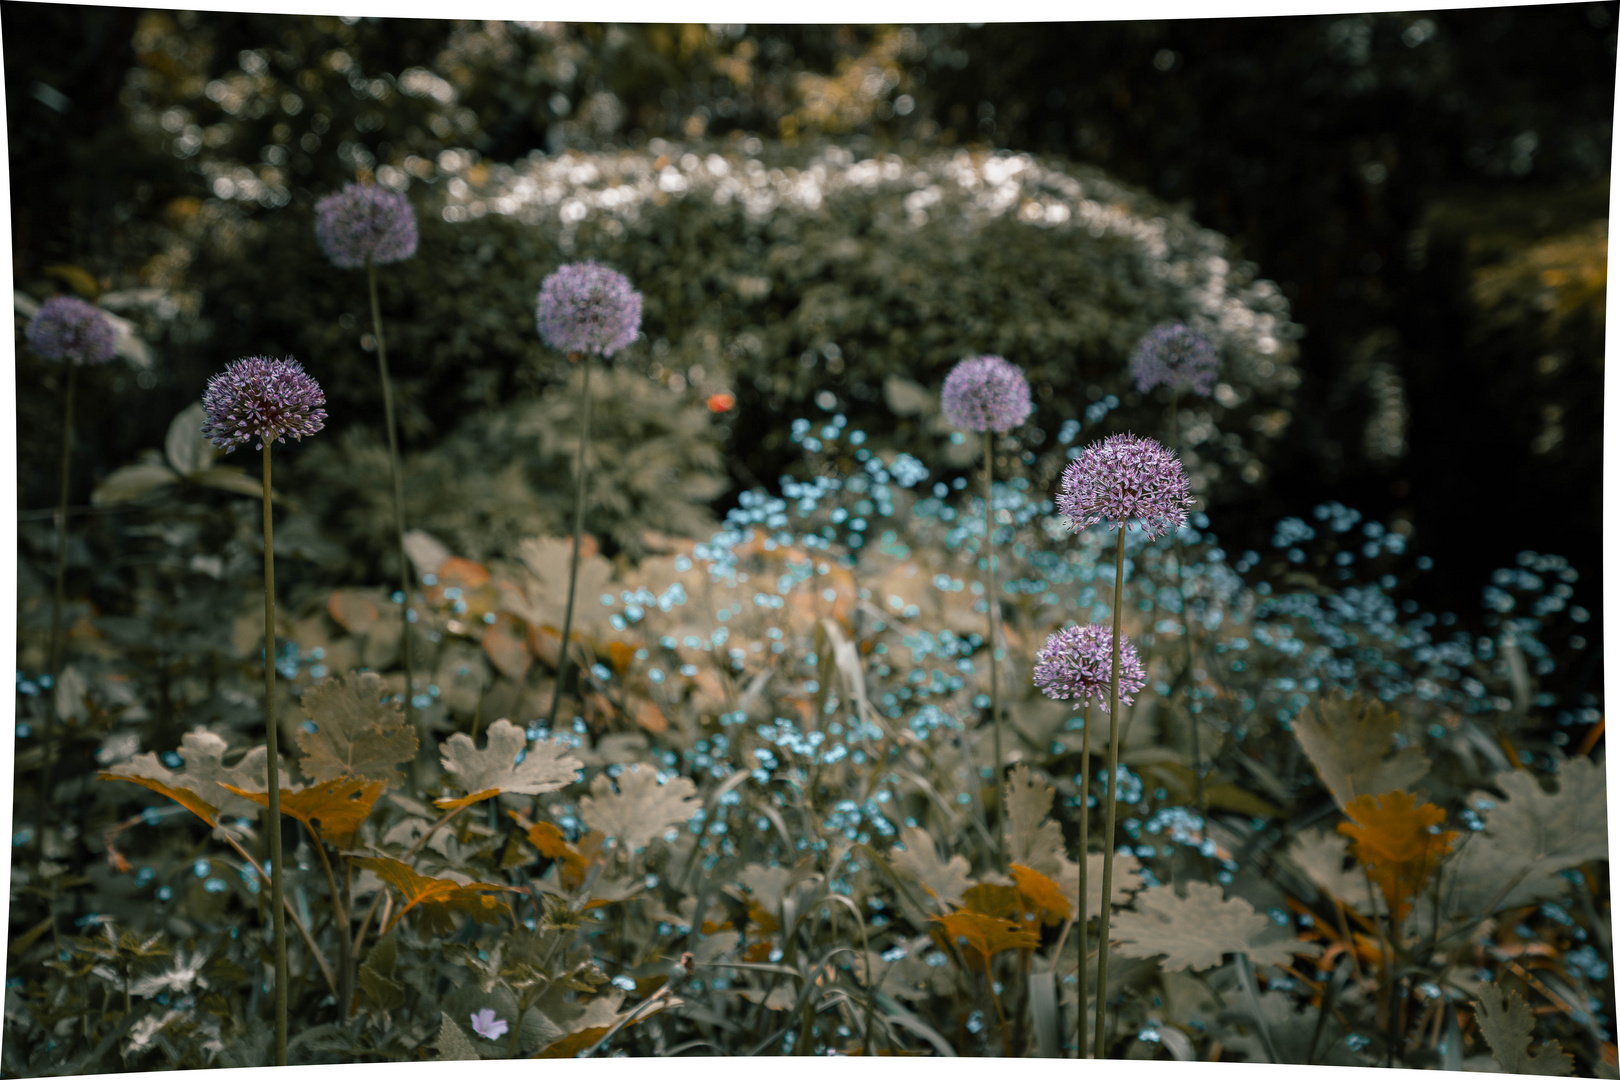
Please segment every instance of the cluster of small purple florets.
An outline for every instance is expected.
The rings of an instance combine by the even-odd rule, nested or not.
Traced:
[[[116,334],[113,326],[101,309],[79,298],[70,296],[55,296],[45,301],[26,327],[25,334],[30,345],[37,354],[47,359],[85,365],[104,363],[115,355]]]
[[[987,355],[966,359],[958,363],[947,376],[941,394],[941,407],[946,419],[956,427],[976,432],[994,431],[1000,435],[1023,423],[1033,410],[1028,383],[1021,369],[999,356]]]
[[[248,357],[230,363],[223,372],[211,376],[202,399],[207,419],[201,431],[205,437],[228,452],[244,442],[253,441],[257,450],[270,440],[283,441],[288,434],[297,439],[320,431],[326,418],[324,395],[318,383],[295,360]]]
[[[315,230],[321,250],[337,267],[345,269],[363,268],[369,262],[380,265],[401,261],[415,254],[418,242],[418,231],[414,210],[404,194],[376,184],[362,184],[350,182],[339,192],[320,199],[316,204]]]
[[[1185,523],[1187,508],[1193,505],[1188,478],[1177,456],[1154,440],[1127,434],[1109,437],[1089,446],[1064,470],[1055,503],[1076,533],[1103,520],[1121,527],[1136,518],[1148,535],[1155,537]]]
[[[1141,339],[1131,359],[1130,368],[1139,391],[1145,392],[1161,384],[1177,391],[1189,391],[1207,397],[1213,390],[1219,367],[1219,358],[1212,344],[1204,337],[1183,324],[1167,323],[1155,327]]]
[[[1060,700],[1073,700],[1077,705],[1094,698],[1104,711],[1109,710],[1113,634],[1108,627],[1095,623],[1062,629],[1052,634],[1037,655],[1034,670],[1034,684],[1047,696]],[[1146,685],[1146,676],[1135,646],[1122,634],[1120,642],[1119,696],[1122,703],[1131,704],[1135,693]]]
[[[640,331],[643,298],[624,275],[592,261],[564,265],[544,279],[537,301],[536,320],[540,335],[549,346],[566,354],[587,353],[608,357],[635,341]]]

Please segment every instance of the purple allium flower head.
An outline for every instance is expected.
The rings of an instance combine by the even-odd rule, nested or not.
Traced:
[[[116,333],[112,324],[101,309],[77,297],[58,295],[46,300],[28,324],[25,333],[30,346],[43,358],[85,365],[104,363],[114,357]]]
[[[1021,369],[999,356],[987,355],[962,360],[948,374],[941,392],[941,406],[946,419],[956,427],[976,432],[994,431],[1000,435],[1023,423],[1033,410],[1028,383]]]
[[[1095,699],[1105,712],[1109,707],[1112,642],[1112,629],[1100,623],[1064,628],[1052,634],[1037,654],[1034,669],[1034,683],[1045,695],[1058,700],[1073,700],[1077,707],[1088,699]],[[1121,702],[1129,704],[1146,683],[1146,676],[1136,648],[1129,638],[1121,635],[1119,692]]]
[[[642,297],[624,275],[592,261],[564,265],[544,279],[537,301],[536,318],[539,333],[549,346],[563,353],[590,353],[607,357],[633,342],[639,334],[642,310]]]
[[[207,419],[201,433],[228,452],[240,444],[253,440],[258,450],[269,440],[285,441],[286,434],[298,439],[320,431],[326,418],[324,395],[318,383],[295,360],[248,357],[233,362],[221,373],[211,376],[202,399]]]
[[[1184,325],[1177,323],[1166,323],[1155,327],[1141,339],[1130,361],[1130,368],[1139,391],[1145,392],[1162,383],[1177,391],[1189,391],[1207,397],[1213,389],[1220,362],[1214,346],[1201,335]]]
[[[1187,476],[1178,457],[1153,439],[1128,434],[1111,436],[1087,447],[1065,468],[1055,502],[1076,533],[1103,520],[1121,527],[1132,519],[1139,520],[1149,536],[1157,536],[1186,522],[1186,507],[1193,505]]]
[[[418,243],[417,221],[412,206],[404,194],[380,185],[349,182],[341,191],[317,200],[315,230],[322,252],[340,269],[364,268],[368,259],[378,265],[401,261],[415,254]]]
[[[492,1041],[497,1040],[507,1032],[509,1028],[508,1022],[504,1019],[497,1019],[495,1011],[491,1008],[484,1008],[475,1013],[470,1015],[471,1026],[476,1034]]]

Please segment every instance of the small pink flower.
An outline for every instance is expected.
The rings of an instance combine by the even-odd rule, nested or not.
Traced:
[[[470,1016],[471,1025],[475,1033],[492,1041],[497,1040],[507,1032],[509,1026],[506,1020],[497,1018],[494,1010],[490,1008],[485,1008]]]

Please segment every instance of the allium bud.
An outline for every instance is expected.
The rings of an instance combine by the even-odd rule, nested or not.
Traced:
[[[988,355],[966,359],[958,363],[947,376],[941,393],[941,406],[946,419],[956,427],[976,432],[994,431],[1000,435],[1023,423],[1033,410],[1028,383],[1021,369],[999,356]]]
[[[101,309],[77,297],[59,295],[46,300],[25,328],[25,334],[30,345],[37,354],[47,359],[85,365],[105,363],[115,355],[116,334],[113,325]]]
[[[320,431],[326,418],[324,395],[318,383],[294,360],[250,357],[231,362],[223,372],[211,376],[202,399],[207,418],[201,433],[227,452],[244,442],[253,441],[257,450],[270,440],[283,441],[288,434],[297,439]]]
[[[349,182],[341,191],[317,200],[315,229],[320,248],[336,267],[347,269],[363,268],[368,261],[380,265],[401,261],[415,254],[418,242],[417,222],[411,204],[404,194],[380,185]]]
[[[1139,391],[1145,392],[1161,384],[1177,391],[1189,391],[1207,397],[1213,389],[1220,364],[1219,358],[1212,344],[1200,334],[1180,323],[1166,323],[1155,327],[1141,339],[1131,359],[1130,368]]]
[[[539,333],[547,345],[563,353],[589,353],[607,357],[635,341],[640,331],[643,298],[624,275],[591,261],[564,265],[544,279],[537,301],[536,318]]]
[[[1121,527],[1134,518],[1150,536],[1157,536],[1186,522],[1186,508],[1193,505],[1188,478],[1177,456],[1154,440],[1124,433],[1090,444],[1064,471],[1055,503],[1076,533],[1103,520]]]
[[[1107,712],[1109,705],[1113,638],[1109,627],[1094,623],[1060,630],[1052,634],[1037,654],[1034,669],[1034,683],[1046,696],[1060,700],[1072,700],[1078,705],[1092,698]],[[1121,703],[1132,704],[1134,694],[1146,685],[1146,676],[1136,648],[1129,638],[1121,635],[1119,692]]]

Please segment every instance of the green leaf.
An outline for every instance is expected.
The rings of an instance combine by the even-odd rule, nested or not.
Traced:
[[[447,1014],[441,1013],[441,1025],[436,1045],[439,1060],[479,1060],[480,1056],[471,1040]]]
[[[1074,864],[1067,858],[1061,825],[1047,818],[1055,791],[1036,777],[1026,765],[1020,763],[1011,771],[1005,793],[1009,861],[1023,864],[1056,881],[1064,881],[1071,871],[1077,874]]]
[[[189,478],[196,483],[232,493],[262,499],[263,491],[262,481],[247,474],[237,466],[215,466],[201,470]],[[272,497],[280,501],[273,488]]]
[[[1240,897],[1223,898],[1220,887],[1195,880],[1188,883],[1186,897],[1178,897],[1170,886],[1161,886],[1145,890],[1137,896],[1134,908],[1121,911],[1114,918],[1110,936],[1122,956],[1141,958],[1163,955],[1163,971],[1201,970],[1219,965],[1228,953],[1245,953],[1257,964],[1286,964],[1293,955],[1318,953],[1321,947],[1281,934],[1275,924]]]
[[[1408,747],[1390,756],[1394,738],[1400,727],[1400,716],[1377,701],[1359,697],[1320,699],[1292,722],[1295,735],[1326,786],[1342,809],[1360,795],[1379,795],[1394,791],[1404,791],[1429,772],[1429,760],[1418,747]]]
[[[138,500],[161,488],[176,483],[179,479],[178,475],[166,466],[155,462],[143,462],[122,467],[109,474],[92,492],[91,503],[96,506],[116,505]]]
[[[1364,914],[1382,913],[1388,910],[1382,897],[1370,884],[1364,871],[1354,865],[1346,869],[1346,862],[1349,857],[1348,838],[1334,831],[1318,829],[1295,836],[1287,851],[1288,857],[1316,886],[1341,902]]]
[[[265,747],[254,747],[233,766],[226,767],[222,761],[228,746],[223,738],[203,728],[199,728],[183,736],[177,752],[184,764],[184,771],[173,771],[164,766],[152,751],[112,767],[108,773],[119,777],[151,779],[170,787],[189,789],[225,817],[244,816],[255,818],[260,814],[260,806],[225,789],[222,784],[253,791],[267,791],[267,751]]]
[[[181,476],[191,478],[209,468],[220,453],[219,449],[202,434],[206,413],[201,402],[194,402],[174,417],[168,429],[165,440],[165,455],[171,467]]]
[[[517,794],[540,794],[557,790],[573,782],[583,765],[569,754],[570,746],[558,740],[546,740],[529,744],[523,730],[503,718],[489,726],[485,749],[479,750],[469,734],[458,732],[441,745],[441,763],[456,783],[470,794],[494,790]],[[516,760],[520,751],[524,752],[522,763]]]
[[[901,837],[905,850],[891,849],[888,855],[888,862],[895,870],[920,882],[929,893],[942,905],[941,910],[959,905],[964,891],[971,885],[971,868],[966,858],[960,855],[952,855],[946,862],[939,859],[932,836],[920,828],[909,827],[902,830]]]
[[[328,677],[308,688],[301,697],[301,708],[317,730],[300,729],[295,740],[303,754],[300,763],[305,775],[318,782],[340,778],[356,778],[382,781],[390,788],[402,788],[406,777],[394,766],[414,760],[418,747],[417,735],[406,722],[400,705],[387,697],[386,685],[376,673],[364,672],[347,679]]]
[[[1476,1017],[1495,1058],[1505,1072],[1531,1075],[1566,1076],[1574,1072],[1573,1060],[1556,1041],[1551,1041],[1539,1051],[1530,1051],[1535,1022],[1528,1004],[1516,993],[1510,990],[1505,992],[1493,983],[1483,983],[1479,991],[1480,999],[1475,1008]]]
[[[404,989],[392,977],[397,958],[396,937],[391,932],[376,942],[358,972],[358,985],[369,1000],[379,1011],[386,1012],[403,1006],[405,999]]]
[[[1110,906],[1119,907],[1130,902],[1132,894],[1143,888],[1147,882],[1140,876],[1140,862],[1133,854],[1115,852],[1113,856],[1113,875]],[[1087,854],[1087,895],[1086,910],[1088,919],[1100,914],[1104,854],[1099,852]],[[1078,867],[1071,869],[1072,879],[1064,879],[1060,883],[1071,897],[1078,894]]]
[[[1602,768],[1584,756],[1565,761],[1558,772],[1558,792],[1547,794],[1532,771],[1512,770],[1493,778],[1507,798],[1499,799],[1477,791],[1469,800],[1484,820],[1483,831],[1466,840],[1450,864],[1455,876],[1447,894],[1450,910],[1480,916],[1562,895],[1569,884],[1556,875],[1586,862],[1608,858],[1605,779]]]
[[[580,798],[579,816],[589,828],[615,838],[628,850],[639,850],[674,827],[686,824],[701,807],[694,784],[687,778],[675,777],[660,786],[655,770],[648,764],[627,766],[617,778],[618,790],[614,791],[612,779],[601,773],[590,784],[591,795]]]

